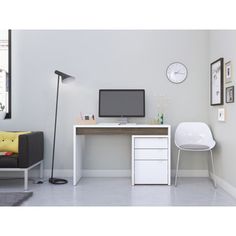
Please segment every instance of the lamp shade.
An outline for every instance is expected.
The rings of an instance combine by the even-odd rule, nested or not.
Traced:
[[[74,77],[72,76],[57,70],[55,70],[55,74],[57,74],[60,78],[61,76],[62,82],[69,79],[74,79]]]

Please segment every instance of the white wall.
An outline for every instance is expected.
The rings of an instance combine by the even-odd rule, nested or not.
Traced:
[[[57,69],[76,76],[77,80],[73,83],[62,87],[60,96],[56,160],[55,169],[72,169],[72,126],[80,111],[97,114],[98,106],[98,89],[103,88],[144,88],[146,92],[146,118],[130,120],[139,123],[149,122],[158,111],[158,96],[164,95],[169,101],[165,114],[165,122],[171,124],[174,130],[177,124],[182,121],[209,121],[207,112],[208,102],[208,35],[207,31],[94,31],[39,31],[24,31],[19,30],[13,31],[12,68],[12,119],[0,121],[0,130],[42,130],[45,134],[45,168],[50,168],[51,164],[52,140],[56,84],[56,76],[53,71]],[[130,169],[130,147],[129,138],[121,136],[111,137],[100,136],[98,137],[87,137],[87,144],[94,148],[87,150],[87,157],[83,164],[86,169]],[[168,64],[177,61],[181,61],[187,66],[189,74],[187,80],[182,84],[176,85],[169,82],[166,77],[165,72]],[[185,162],[180,165],[181,169],[206,169],[206,160],[196,154],[185,154]],[[175,168],[176,156],[176,149],[173,147],[172,158],[173,164],[171,168]],[[194,156],[187,159],[187,155]]]
[[[218,122],[217,117],[217,113],[219,106],[213,107],[209,107],[209,117],[212,128],[217,144],[215,151],[214,149],[216,170],[216,175],[223,179],[236,188],[236,177],[235,173],[236,161],[235,155],[236,151],[235,138],[236,122],[235,124],[236,116],[236,110],[235,103],[225,103],[223,107],[225,107],[226,111],[226,122]],[[210,31],[209,39],[210,51],[210,62],[212,62],[220,57],[224,57],[225,62],[230,61],[232,62],[233,74],[233,83],[226,85],[229,86],[235,85],[235,76],[236,54],[235,46],[236,38],[236,31],[219,30],[217,31]]]

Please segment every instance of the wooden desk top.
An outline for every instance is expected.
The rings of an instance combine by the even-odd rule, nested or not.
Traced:
[[[120,135],[126,134],[129,135],[169,135],[168,131],[171,129],[170,125],[145,125],[141,124],[133,125],[125,124],[127,125],[109,124],[104,125],[102,124],[98,124],[96,125],[74,125],[74,129],[76,129],[76,134],[79,135],[109,135],[107,134],[115,135],[113,134]]]

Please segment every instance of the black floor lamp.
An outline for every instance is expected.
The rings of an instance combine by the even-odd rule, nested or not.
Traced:
[[[70,75],[64,73],[57,70],[56,69],[55,74],[59,75],[58,76],[57,81],[57,89],[56,102],[55,117],[54,130],[53,147],[52,160],[51,177],[49,178],[49,182],[52,184],[66,184],[68,181],[64,179],[56,178],[55,179],[53,175],[54,167],[54,163],[55,145],[56,137],[57,119],[58,102],[59,92],[60,79],[61,77],[61,82],[65,82],[65,80],[74,79],[74,77]]]

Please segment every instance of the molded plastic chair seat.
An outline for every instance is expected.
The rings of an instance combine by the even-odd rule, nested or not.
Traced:
[[[211,149],[209,146],[200,144],[184,144],[186,145],[182,145],[179,147],[183,150],[194,151],[207,151]]]
[[[212,171],[214,175],[214,167],[212,151],[216,144],[215,140],[214,140],[210,129],[207,124],[206,124],[202,122],[184,122],[179,124],[176,130],[175,135],[175,143],[178,149],[178,154],[176,170],[175,183],[175,187],[177,184],[178,171],[179,165],[180,155],[180,151],[210,151],[211,157],[212,167]],[[214,179],[214,185],[216,188],[216,183]],[[209,175],[210,177],[210,171],[208,166]]]

